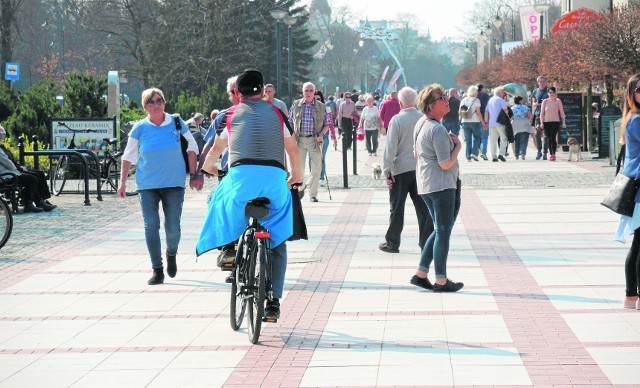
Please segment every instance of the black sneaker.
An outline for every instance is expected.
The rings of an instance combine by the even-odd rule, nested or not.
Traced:
[[[399,253],[399,249],[398,248],[394,248],[389,245],[385,242],[386,243],[382,243],[379,245],[379,249],[382,251],[390,253]]]
[[[506,162],[506,160],[504,156],[500,155],[499,154],[498,159],[501,160],[499,161]]]
[[[433,289],[433,285],[431,283],[428,279],[429,278],[421,278],[416,275],[414,275],[410,280],[410,284],[426,289],[431,290]]]
[[[446,283],[443,285],[436,284],[438,283],[433,284],[433,292],[456,292],[463,288],[464,284],[460,282],[461,283],[458,283],[454,282],[449,279],[447,279]]]
[[[229,246],[225,246],[222,250],[217,259],[217,264],[221,269],[226,270],[232,270],[234,262],[236,255],[235,249]]]
[[[264,316],[263,321],[273,323],[277,322],[280,316],[280,304],[278,298],[273,298],[273,300],[267,302],[265,309],[265,313]]]
[[[492,159],[492,162],[498,162],[498,160],[499,159],[496,158]]]

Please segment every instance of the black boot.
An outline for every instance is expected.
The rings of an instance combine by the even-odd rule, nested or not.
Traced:
[[[169,277],[173,278],[175,277],[177,272],[176,255],[171,255],[167,252],[166,254],[167,258],[167,273]]]
[[[161,268],[153,268],[153,275],[148,281],[148,285],[152,285],[161,284],[164,282],[164,271],[163,273],[164,267],[159,267]]]

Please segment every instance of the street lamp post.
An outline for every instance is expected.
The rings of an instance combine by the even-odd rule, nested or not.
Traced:
[[[270,14],[276,21],[276,32],[275,30],[276,38],[276,90],[280,91],[280,84],[281,74],[280,70],[281,54],[280,29],[280,24],[283,19],[287,16],[287,10],[277,8],[271,11],[270,10]]]
[[[293,103],[293,71],[292,48],[292,27],[296,22],[297,18],[294,16],[288,15],[283,18],[283,22],[287,25],[288,39],[288,69],[288,94],[289,104]]]
[[[508,8],[510,12],[511,28],[511,35],[512,41],[516,41],[515,23],[514,12],[513,8],[506,4],[502,4],[498,9],[496,13],[496,17],[493,22],[493,23],[496,28],[500,28],[502,24],[502,20],[500,17],[500,10],[504,7]]]
[[[544,23],[545,16],[549,9],[550,9],[550,5],[548,4],[536,4],[538,5],[534,5],[534,9],[538,12],[540,13],[540,38],[541,40],[544,36],[544,32],[545,28]]]

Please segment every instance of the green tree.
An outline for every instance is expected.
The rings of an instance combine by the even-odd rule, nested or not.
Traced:
[[[100,118],[105,117],[107,110],[107,102],[105,98],[107,91],[107,81],[106,77],[96,77],[87,73],[72,73],[66,78],[65,83],[63,115],[72,118]]]
[[[57,89],[55,83],[50,79],[45,79],[33,85],[23,94],[18,97],[13,114],[7,119],[5,127],[12,136],[12,142],[17,143],[17,137],[23,134],[29,138],[33,135],[37,135],[42,142],[50,144],[49,134],[50,135],[49,127],[50,119],[57,116],[59,111],[59,107],[56,102]]]
[[[15,97],[13,93],[8,86],[4,83],[0,83],[0,122],[4,122],[12,113],[14,108]]]

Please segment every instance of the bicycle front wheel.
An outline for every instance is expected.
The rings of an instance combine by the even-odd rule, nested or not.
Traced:
[[[105,171],[107,181],[110,186],[114,191],[118,191],[118,185],[120,178],[120,168],[116,160],[110,159],[107,163],[105,168],[106,172]]]
[[[254,344],[257,343],[260,335],[262,320],[264,314],[264,310],[266,271],[264,263],[258,255],[258,240],[252,235],[249,247],[249,266],[248,277],[246,284],[251,287],[252,297],[250,300],[248,314],[249,316],[248,331],[250,342]]]
[[[12,233],[13,221],[12,214],[11,210],[7,204],[4,200],[0,198],[0,249],[5,245]]]
[[[69,157],[65,155],[60,156],[51,176],[50,181],[51,190],[54,195],[58,196],[62,191],[65,185],[68,173],[69,161]]]

